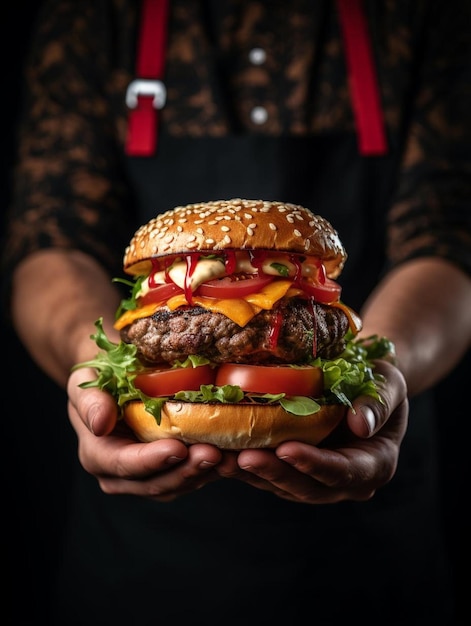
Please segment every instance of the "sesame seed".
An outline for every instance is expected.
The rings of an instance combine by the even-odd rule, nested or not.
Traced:
[[[269,228],[274,231],[278,230],[277,229],[276,225],[272,223],[269,223]]]
[[[224,232],[226,232],[230,231],[230,227],[226,226],[222,225],[224,226],[221,226],[221,230]]]
[[[250,226],[248,227],[247,227],[246,231],[249,236],[253,236],[254,234],[254,230]]]
[[[297,229],[293,229],[295,230],[293,231],[295,236],[300,237],[302,236],[301,232]]]

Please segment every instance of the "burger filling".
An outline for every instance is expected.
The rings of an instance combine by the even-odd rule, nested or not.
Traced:
[[[341,287],[327,276],[320,259],[295,254],[261,250],[251,251],[225,250],[155,258],[139,263],[140,274],[133,282],[117,279],[132,288],[131,296],[121,302],[115,326],[121,333],[121,344],[114,344],[105,335],[101,319],[96,322],[97,333],[91,336],[104,352],[92,360],[75,367],[95,367],[99,378],[81,386],[105,389],[114,395],[120,407],[133,400],[141,400],[159,423],[161,407],[169,398],[192,402],[236,402],[279,403],[289,412],[299,415],[311,415],[320,409],[320,403],[339,403],[351,406],[352,399],[363,392],[379,398],[371,358],[377,358],[391,350],[391,344],[384,338],[354,341],[361,327],[360,317],[340,300]],[[234,375],[247,375],[243,366],[263,370],[263,375],[251,372],[260,382],[272,376],[264,370],[290,367],[303,391],[290,393],[286,386],[287,374],[282,372],[283,386],[266,394],[257,381],[257,394],[252,387],[233,384]],[[231,364],[234,370],[221,383],[217,373]],[[306,378],[316,373],[316,384],[308,381],[310,391],[306,393]],[[145,392],[153,388],[166,389],[160,393]]]
[[[120,331],[123,342],[135,344],[142,359],[150,364],[169,363],[185,360],[188,355],[197,354],[217,363],[227,362],[261,364],[306,363],[316,357],[332,359],[345,349],[345,336],[349,328],[348,318],[340,308],[331,307],[300,298],[283,298],[273,309],[260,311],[243,328],[221,313],[215,313],[201,307],[186,307],[171,311],[165,308],[157,310],[152,316],[139,319]]]

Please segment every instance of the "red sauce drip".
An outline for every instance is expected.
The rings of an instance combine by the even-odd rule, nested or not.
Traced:
[[[237,263],[236,258],[236,254],[234,250],[226,250],[225,253],[225,268],[226,274],[230,276],[230,275],[234,274],[236,269]]]
[[[154,288],[158,285],[155,281],[155,274],[159,271],[160,267],[159,263],[157,259],[151,259],[152,269],[148,277],[148,283],[150,288]]]
[[[250,250],[249,253],[251,265],[257,269],[258,275],[262,276],[264,273],[262,267],[262,265],[268,255],[268,251],[262,250]]]
[[[168,283],[173,282],[168,273],[168,271],[175,259],[175,258],[171,256],[163,259],[165,278],[165,282]]]
[[[317,355],[317,335],[316,318],[317,320],[315,313],[315,302],[314,298],[309,298],[310,308],[311,306],[313,325],[312,352],[314,359]]]
[[[325,284],[326,280],[326,274],[325,267],[320,261],[317,265],[318,269],[319,269],[318,278],[319,281],[321,285]]]
[[[304,258],[297,255],[290,255],[290,261],[294,264],[296,268],[296,272],[293,281],[294,285],[302,289],[303,287],[302,265]],[[325,267],[319,259],[315,259],[314,262],[318,270],[317,279],[318,283],[322,285],[326,283],[326,274]]]
[[[294,278],[293,280],[295,284],[299,284],[299,282],[302,278],[302,262],[298,256],[296,255],[290,255],[289,259],[291,263],[293,263],[294,264],[296,269]]]
[[[195,254],[185,255],[186,266],[186,270],[184,284],[184,289],[185,297],[188,303],[192,304],[191,278],[194,272],[197,265],[199,259],[199,255]]]
[[[275,314],[273,323],[270,329],[269,336],[269,350],[274,351],[278,343],[280,332],[282,327],[283,317],[281,311],[278,309],[274,311]]]

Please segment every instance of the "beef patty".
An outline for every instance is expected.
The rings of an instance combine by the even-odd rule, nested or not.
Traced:
[[[141,359],[149,364],[168,363],[185,360],[188,355],[198,355],[206,357],[217,364],[225,362],[259,364],[304,363],[317,356],[329,359],[334,358],[343,351],[345,344],[344,338],[349,326],[348,318],[341,309],[316,303],[304,299],[290,298],[280,300],[274,309],[259,312],[246,326],[241,327],[222,314],[211,312],[201,307],[187,307],[174,310],[160,309],[150,317],[138,319],[121,330],[121,337],[124,342],[136,345]]]

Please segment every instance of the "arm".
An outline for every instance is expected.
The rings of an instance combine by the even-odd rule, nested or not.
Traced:
[[[395,342],[399,367],[406,380],[410,396],[427,389],[444,377],[456,365],[470,347],[471,337],[471,278],[456,266],[439,258],[425,258],[410,261],[399,266],[387,275],[370,296],[362,312],[363,324],[362,336],[374,334],[385,335]]]
[[[103,315],[107,334],[117,340],[118,336],[112,327],[114,316],[120,297],[109,276],[95,259],[80,252],[55,249],[48,249],[28,256],[17,268],[13,277],[12,302],[12,314],[17,333],[39,366],[62,387],[66,386],[71,367],[77,362],[91,358],[96,354],[97,347],[90,337],[94,330],[94,321]]]
[[[350,430],[357,438],[325,442],[321,448],[309,448],[293,442],[282,444],[274,453],[244,451],[235,459],[227,455],[217,469],[222,475],[240,479],[290,500],[315,503],[334,502],[346,499],[367,500],[394,475],[408,419],[408,397],[431,387],[448,373],[469,348],[471,336],[471,296],[470,151],[469,96],[466,74],[469,70],[469,39],[461,25],[466,23],[459,14],[435,4],[442,13],[429,16],[426,44],[431,47],[420,57],[423,62],[413,84],[417,86],[416,98],[404,115],[410,115],[403,162],[388,218],[387,255],[392,269],[374,289],[361,311],[364,325],[362,336],[374,334],[386,335],[396,343],[398,368],[378,361],[377,370],[386,377],[386,384],[381,391],[385,404],[372,403],[365,397],[355,402],[355,412],[349,411],[347,421]],[[470,13],[462,4],[460,10]]]
[[[67,387],[68,406],[63,409],[64,419],[68,415],[77,437],[80,462],[107,493],[126,493],[168,500],[192,491],[217,478],[212,468],[220,458],[219,451],[209,446],[194,446],[190,449],[175,440],[157,442],[153,445],[139,443],[117,418],[117,408],[110,395],[93,389],[80,389],[79,384],[95,377],[94,370],[84,369],[70,374],[71,366],[96,355],[97,346],[89,337],[95,331],[94,322],[103,315],[105,327],[112,337],[118,338],[112,326],[120,295],[110,279],[121,274],[123,251],[133,229],[133,195],[128,187],[120,156],[118,129],[124,127],[107,94],[109,59],[103,55],[101,43],[109,39],[108,27],[115,22],[101,19],[101,3],[89,3],[86,15],[73,3],[65,7],[59,2],[47,2],[44,19],[31,44],[32,58],[28,65],[23,117],[18,140],[19,163],[16,169],[6,248],[2,251],[3,275],[11,280],[11,312],[13,323],[22,341],[38,365],[61,386]],[[50,55],[51,41],[60,54]],[[82,37],[86,24],[87,37]]]
[[[98,346],[89,338],[94,330],[94,321],[101,315],[110,338],[119,339],[117,332],[113,329],[114,314],[120,298],[107,273],[94,259],[80,252],[54,249],[29,255],[18,267],[13,276],[12,311],[17,332],[34,359],[57,383],[67,388],[69,403],[69,417],[78,438],[80,460],[85,470],[94,475],[106,493],[131,493],[165,501],[194,490],[219,477],[211,470],[221,457],[220,451],[210,446],[198,445],[187,448],[181,441],[165,440],[149,444],[138,443],[128,429],[118,422],[115,402],[110,395],[95,389],[80,390],[79,384],[94,377],[94,370],[82,369],[70,375],[70,367],[77,362],[94,357]]]

